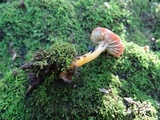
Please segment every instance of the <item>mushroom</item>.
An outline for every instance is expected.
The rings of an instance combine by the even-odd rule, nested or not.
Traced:
[[[93,43],[98,44],[94,51],[90,51],[90,52],[85,54],[81,56],[76,57],[71,64],[68,70],[62,71],[60,74],[60,78],[64,80],[65,81],[70,82],[77,68],[80,67],[85,64],[93,60],[99,56],[102,52],[107,51],[107,52],[115,57],[120,57],[121,54],[122,56],[124,49],[124,45],[121,40],[121,38],[117,35],[115,34],[111,31],[105,28],[99,27],[98,27],[94,29],[93,30],[91,34],[90,38]]]
[[[98,27],[94,29],[93,30],[90,37],[91,41],[99,46],[102,44],[106,45],[106,48],[105,49],[107,52],[115,57],[120,57],[121,54],[122,56],[124,49],[124,44],[122,42],[120,37],[108,29],[106,28]]]

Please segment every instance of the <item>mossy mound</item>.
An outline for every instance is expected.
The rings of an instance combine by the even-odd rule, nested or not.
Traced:
[[[2,11],[0,17],[0,35],[1,33],[0,47],[4,49],[0,49],[0,53],[6,53],[4,54],[0,54],[1,60],[4,63],[0,64],[0,65],[6,69],[1,70],[1,72],[5,71],[8,68],[22,65],[24,63],[25,59],[30,59],[30,55],[25,56],[27,53],[32,52],[40,48],[45,48],[43,49],[50,47],[50,45],[57,41],[73,42],[70,37],[73,31],[78,30],[78,22],[76,19],[74,8],[70,2],[69,1],[59,0],[50,0],[52,1],[45,0],[38,1],[40,0],[38,0],[34,1],[28,0],[24,2],[25,6],[21,8],[22,7],[18,7],[22,4],[18,2],[13,2],[6,4],[1,4],[0,9]],[[14,55],[15,52],[17,55],[15,64],[11,64],[12,62],[12,58]],[[6,67],[4,65],[5,63]]]
[[[159,86],[160,88],[159,80],[160,76],[158,73],[159,70],[160,72],[160,62],[158,56],[153,53],[152,51],[148,50],[146,51],[144,48],[137,45],[132,44],[134,43],[129,43],[128,45],[127,43],[125,54],[114,64],[116,64],[113,69],[113,72],[118,75],[121,76],[119,77],[126,80],[124,81],[129,81],[128,82],[125,87],[128,93],[128,89],[132,95],[136,93],[139,93],[135,96],[139,96],[139,98],[143,99],[145,99],[144,95],[142,98],[141,97],[144,91],[147,95],[149,95],[159,100],[160,100],[159,91],[160,93]],[[133,89],[134,90],[130,89],[129,90],[130,86],[134,86]],[[117,65],[119,68],[118,70],[116,67]],[[135,91],[139,91],[139,92],[135,92]],[[140,92],[141,90],[142,92],[141,94]],[[149,88],[151,89],[146,89]],[[124,83],[125,86],[125,82]]]
[[[65,42],[57,42],[54,44],[47,50],[42,49],[35,52],[35,53],[33,56],[32,60],[28,62],[21,66],[22,69],[26,71],[27,71],[30,82],[30,86],[27,91],[26,93],[29,94],[40,82],[44,81],[46,77],[50,77],[51,80],[55,74],[59,79],[59,76],[60,72],[69,68],[69,67],[76,55],[76,51],[73,45],[70,44]]]
[[[74,1],[66,0],[25,0],[24,5],[21,3],[16,1],[5,4],[6,3],[0,4],[0,10],[2,11],[0,14],[0,69],[0,95],[0,120],[13,119],[19,120],[17,119],[33,120],[37,119],[42,120],[73,119],[77,120],[81,119],[92,120],[102,119],[119,120],[137,119],[146,120],[156,120],[160,118],[160,110],[159,106],[160,98],[160,84],[159,80],[160,62],[159,58],[151,51],[145,51],[143,47],[139,46],[148,43],[145,34],[142,33],[141,19],[137,17],[148,10],[148,5],[152,5],[147,1],[139,2],[139,0],[132,2],[126,2],[114,0],[104,4],[104,0],[97,1],[95,0],[72,0]],[[88,45],[92,45],[89,39],[91,30],[98,26],[107,27],[120,36],[125,44],[125,53],[118,59],[104,53],[93,61],[78,69],[79,76],[74,76],[73,81],[69,84],[62,82],[58,77],[58,73],[55,72],[49,75],[45,73],[49,63],[55,62],[60,67],[59,70],[64,69],[69,65],[73,56],[72,51],[71,53],[67,52],[70,48],[56,45],[58,42],[63,43],[73,44],[79,54],[86,53]],[[44,59],[40,62],[36,62],[36,70],[32,70],[36,73],[40,71],[43,76],[44,81],[39,84],[29,96],[24,96],[30,84],[30,81],[26,74],[18,68],[27,61],[31,61],[32,56],[38,49]],[[54,56],[52,61],[43,56],[48,56],[48,49],[49,53],[61,56]],[[59,54],[52,53],[52,48],[54,52],[56,46]],[[64,51],[70,54],[60,54]],[[133,43],[124,42],[133,40]],[[158,31],[155,36],[159,36]],[[142,8],[146,9],[143,12]]]
[[[6,78],[1,79],[0,82],[0,92],[1,96],[0,103],[0,114],[1,114],[0,118],[1,120],[12,119],[24,119],[25,117],[25,113],[24,115],[25,109],[25,96],[26,86],[28,86],[27,77],[25,73],[24,72],[17,69],[17,70],[6,72],[5,77]]]
[[[125,54],[121,58],[117,59],[110,56],[105,53],[95,60],[83,67],[79,69],[79,76],[74,78],[72,82],[68,84],[56,80],[55,81],[56,77],[53,73],[52,77],[46,76],[44,81],[34,90],[30,96],[25,97],[24,95],[26,91],[29,84],[25,74],[21,71],[17,70],[17,74],[13,76],[13,73],[7,73],[8,75],[1,80],[1,93],[2,97],[1,104],[2,108],[1,111],[3,114],[1,119],[10,119],[14,115],[14,119],[21,119],[22,117],[26,119],[112,119],[114,120],[115,118],[124,120],[125,119],[157,119],[157,112],[155,108],[158,110],[156,99],[159,99],[156,96],[158,91],[159,85],[158,81],[159,75],[155,70],[150,68],[154,65],[159,72],[159,67],[160,63],[153,54],[149,52],[143,51],[144,49],[132,43],[127,43]],[[154,81],[151,81],[150,75],[146,74],[148,71],[154,74]],[[134,101],[126,101],[126,96],[129,100],[130,96]],[[130,64],[133,60],[137,60],[135,63],[139,65]],[[9,106],[13,101],[12,110]],[[129,74],[129,72],[135,71],[131,75]],[[21,116],[18,115],[20,111]],[[6,86],[10,83],[9,87]],[[140,53],[136,51],[142,51]],[[152,66],[148,65],[152,63]],[[16,91],[13,94],[12,91]],[[11,95],[8,97],[6,96]]]

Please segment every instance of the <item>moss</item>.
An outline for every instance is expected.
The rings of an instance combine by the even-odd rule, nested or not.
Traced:
[[[35,52],[34,57],[33,55],[32,61],[28,61],[30,62],[24,64],[21,68],[26,71],[27,71],[29,79],[30,79],[30,85],[27,91],[27,95],[28,94],[41,82],[45,80],[44,79],[48,76],[52,79],[54,75],[58,77],[59,77],[60,72],[64,70],[68,69],[74,58],[76,54],[76,50],[75,50],[74,46],[68,43],[62,42],[56,42],[47,50],[42,49]]]
[[[23,71],[16,69],[14,71],[10,71],[5,73],[5,78],[1,79],[0,81],[0,85],[1,89],[0,92],[1,96],[0,105],[0,112],[1,114],[0,119],[4,120],[7,119],[25,119],[25,97],[26,85],[28,85],[27,80],[27,78]],[[29,111],[29,110],[30,109],[26,110]]]
[[[8,4],[3,4],[0,6],[0,10],[2,11],[0,18],[1,19],[0,23],[0,27],[3,32],[4,32],[5,36],[1,41],[0,47],[4,49],[0,49],[1,53],[7,53],[2,55],[2,61],[6,61],[6,67],[10,68],[10,65],[7,65],[7,62],[11,63],[12,56],[9,52],[9,47],[8,47],[10,43],[13,43],[13,49],[15,50],[19,57],[17,57],[18,61],[21,61],[15,66],[19,66],[23,63],[25,59],[32,59],[30,58],[25,58],[26,53],[32,52],[37,50],[39,48],[46,48],[50,46],[53,42],[57,40],[57,39],[61,41],[71,42],[73,41],[70,41],[70,36],[72,32],[78,29],[78,23],[75,17],[75,13],[74,8],[70,2],[69,1],[59,0],[53,0],[48,3],[48,1],[46,0],[40,0],[42,1],[37,0],[33,2],[29,0],[25,1],[26,8],[24,9],[18,7],[20,3],[16,1]],[[10,60],[6,59],[10,57]],[[26,55],[29,56],[31,55]]]
[[[127,10],[126,12],[123,8],[122,10],[121,7],[117,1],[112,1],[108,2],[109,7],[108,7],[103,3],[107,2],[103,0],[98,1],[94,0],[90,0],[86,2],[85,0],[83,0],[75,2],[76,9],[77,7],[79,12],[79,10],[82,12],[78,13],[78,17],[79,17],[81,22],[81,26],[87,31],[89,32],[90,31],[94,28],[98,26],[102,26],[112,30],[113,31],[117,33],[119,33],[123,31],[124,29],[124,24],[128,23],[127,22],[125,18],[126,15],[129,14]]]
[[[48,50],[40,50],[36,51],[33,57],[33,65],[35,65],[35,67],[38,67],[33,69],[45,69],[46,66],[51,66],[49,65],[55,64],[55,66],[59,66],[58,67],[61,71],[67,69],[71,63],[73,59],[76,55],[77,54],[75,49],[73,45],[65,42],[58,42],[54,43]]]
[[[111,73],[109,71],[104,73],[99,73],[97,78],[93,77],[89,77],[95,74],[90,73],[88,76],[84,75],[77,79],[69,85],[59,82],[52,80],[55,78],[46,77],[46,80],[39,86],[33,92],[29,97],[25,97],[24,94],[26,90],[26,86],[28,86],[28,81],[25,75],[22,71],[17,71],[17,77],[16,81],[12,80],[14,79],[13,73],[9,72],[7,77],[1,81],[1,94],[3,94],[1,101],[3,109],[1,109],[2,114],[1,119],[7,119],[11,118],[20,119],[62,119],[111,119],[119,118],[117,119],[139,118],[140,119],[145,117],[150,118],[156,119],[156,112],[154,108],[150,103],[146,101],[145,105],[149,106],[147,113],[142,110],[140,114],[136,113],[138,112],[136,106],[134,108],[136,112],[126,114],[126,112],[131,105],[127,106],[124,98],[118,95],[121,90],[119,89],[122,85],[118,77],[115,76]],[[102,88],[110,92],[108,93],[99,92]],[[6,88],[7,82],[11,83],[9,87]],[[140,106],[144,105],[140,102],[139,102]],[[11,81],[7,81],[8,77]],[[92,66],[89,68],[94,69]],[[85,79],[82,82],[82,78]],[[6,96],[5,93],[9,93]]]
[[[41,119],[49,119],[53,120],[60,119],[87,119],[103,119],[117,119],[121,120],[130,119],[159,119],[159,114],[160,110],[159,106],[160,96],[159,97],[160,89],[159,76],[160,66],[160,59],[151,51],[144,51],[143,46],[138,46],[141,45],[148,44],[146,33],[144,33],[144,21],[139,17],[149,10],[151,4],[147,1],[139,2],[138,0],[132,3],[120,1],[112,1],[108,2],[110,8],[105,5],[103,0],[98,1],[94,0],[81,0],[77,1],[63,0],[35,0],[34,2],[30,0],[24,0],[25,7],[23,8],[19,7],[20,3],[16,1],[5,4],[0,4],[0,10],[2,11],[0,14],[0,69],[0,91],[1,95],[0,104],[0,119],[24,119],[28,120]],[[92,44],[89,40],[90,33],[93,28],[98,26],[107,27],[121,36],[126,48],[124,54],[118,59],[104,53],[102,54],[95,60],[78,69],[78,76],[74,76],[73,80],[69,85],[59,80],[57,71],[60,71],[68,67],[75,53],[75,49],[81,54],[87,52],[87,46],[91,46]],[[42,77],[44,81],[39,84],[29,96],[24,96],[31,82],[28,75],[18,68],[27,61],[31,61],[35,69],[29,69],[36,74],[41,73],[40,77]],[[125,98],[131,98],[135,104],[125,101]],[[13,59],[13,51],[15,51],[18,55],[14,61]],[[154,35],[158,37],[158,26]],[[45,73],[48,68],[50,70],[49,75]],[[34,76],[32,80],[37,80],[37,76]],[[148,109],[143,109],[139,112],[140,107]],[[133,41],[133,43],[129,43],[124,41]],[[52,64],[54,69],[48,67]],[[33,52],[35,54],[32,61]],[[71,43],[75,45],[70,47]]]
[[[160,39],[156,40],[156,42],[158,50],[160,49]]]
[[[113,71],[114,73],[119,75],[122,79],[124,79],[128,81],[128,87],[133,85],[134,86],[133,88],[139,89],[152,96],[156,97],[157,95],[155,91],[160,91],[156,88],[159,88],[159,85],[158,80],[160,76],[159,76],[158,72],[160,69],[160,63],[158,58],[159,57],[155,55],[150,51],[145,51],[143,47],[140,47],[132,43],[128,43],[127,45],[126,43],[126,50],[124,55],[117,62],[116,60],[115,68]],[[119,68],[118,70],[116,66],[120,67]],[[131,92],[132,94],[132,90],[130,88]],[[151,89],[146,89],[149,88]],[[118,72],[115,72],[116,71]],[[138,73],[140,74],[137,74]]]

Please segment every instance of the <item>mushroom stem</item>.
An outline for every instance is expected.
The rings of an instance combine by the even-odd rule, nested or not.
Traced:
[[[65,71],[62,71],[60,74],[60,78],[64,80],[65,81],[70,82],[71,79],[74,74],[74,73],[76,70],[76,68],[80,67],[85,64],[93,60],[99,56],[103,51],[105,51],[108,45],[107,43],[106,45],[106,41],[100,41],[98,46],[96,47],[95,51],[87,53],[81,56],[75,58],[75,59],[71,64],[69,69]]]
[[[107,44],[105,44],[105,41],[101,41],[94,51],[92,51],[81,56],[75,58],[75,62],[74,60],[72,64],[77,67],[80,67],[85,64],[93,60],[99,56],[102,52],[106,50]]]

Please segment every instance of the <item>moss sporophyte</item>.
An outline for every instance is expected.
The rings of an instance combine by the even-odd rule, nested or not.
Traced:
[[[74,73],[78,67],[80,67],[85,64],[93,60],[99,56],[102,52],[107,51],[107,52],[115,57],[120,57],[120,55],[122,55],[124,51],[124,44],[122,42],[120,37],[111,31],[106,28],[100,27],[94,28],[91,34],[90,38],[93,43],[98,44],[98,45],[95,50],[85,54],[81,56],[76,57],[71,64],[69,69],[62,72],[61,71],[60,78],[63,79],[65,81],[70,82]]]

